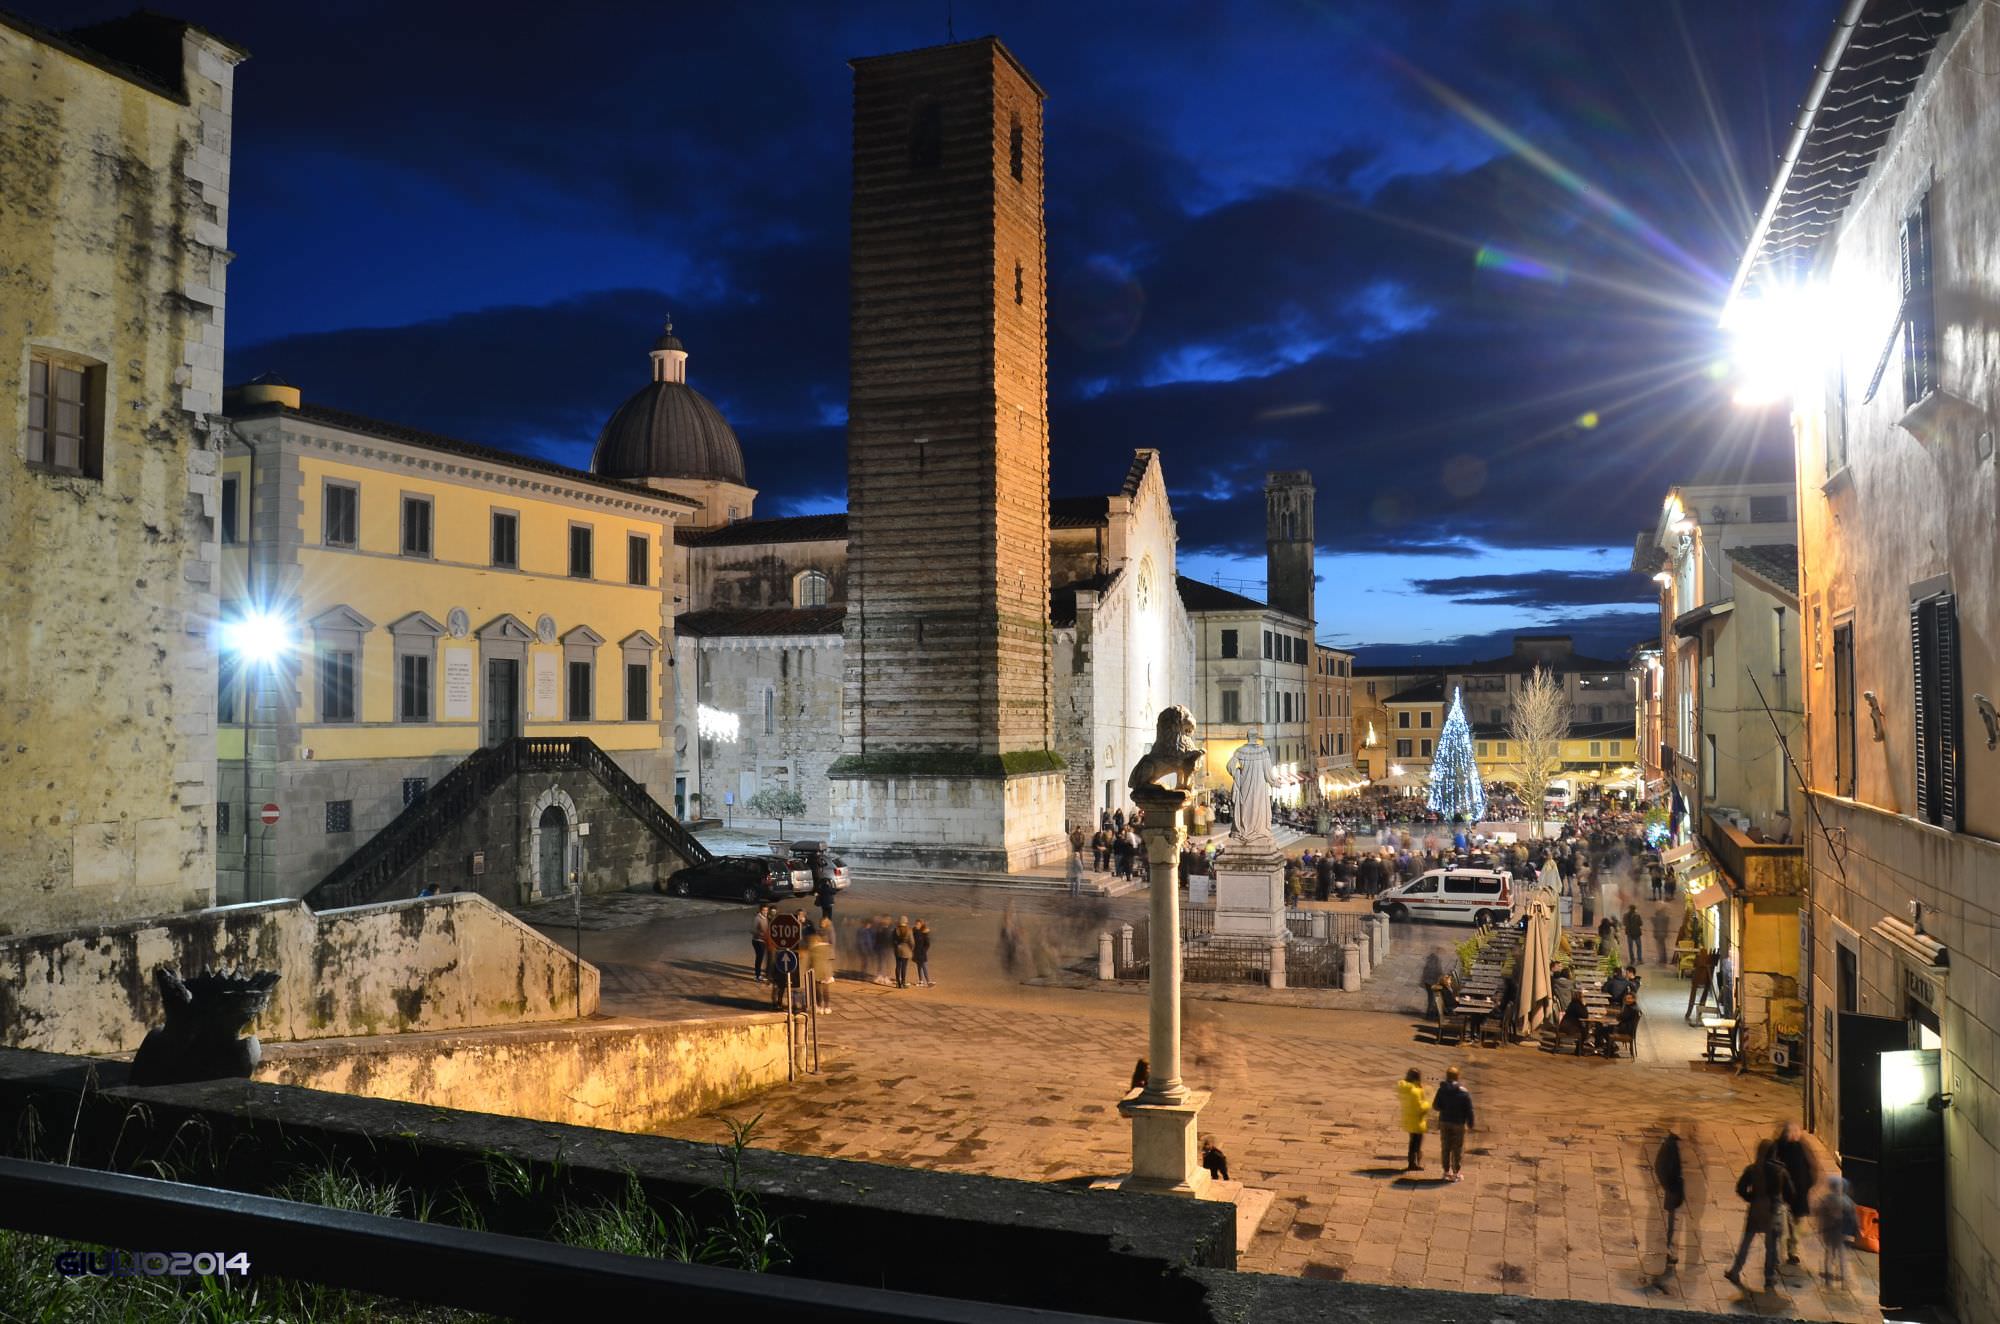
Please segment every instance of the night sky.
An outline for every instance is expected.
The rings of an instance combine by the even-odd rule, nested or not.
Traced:
[[[843,504],[850,58],[969,36],[997,33],[1046,87],[1054,490],[1114,491],[1135,446],[1159,447],[1181,527],[1184,572],[1261,593],[1263,472],[1308,467],[1319,481],[1320,637],[1384,658],[1498,652],[1513,629],[1571,630],[1584,650],[1617,655],[1656,625],[1651,583],[1627,573],[1632,539],[1672,483],[1715,474],[1789,476],[1783,420],[1731,408],[1712,322],[1836,8],[1832,0],[1519,0],[1358,3],[919,3],[455,5],[156,2],[250,49],[237,81],[228,316],[229,380],[276,370],[313,401],[584,466],[602,419],[647,378],[646,351],[669,310],[690,351],[690,382],[717,401],[739,432],[762,515],[830,510]],[[13,2],[28,17],[59,27],[123,12],[130,4]]]

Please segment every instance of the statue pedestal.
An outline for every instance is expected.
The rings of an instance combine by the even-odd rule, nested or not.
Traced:
[[[1273,848],[1243,850],[1233,846],[1216,861],[1217,902],[1213,931],[1217,937],[1252,937],[1280,940],[1286,935],[1283,856]]]
[[[1192,1196],[1202,1196],[1210,1182],[1210,1175],[1200,1163],[1197,1126],[1199,1113],[1211,1097],[1206,1091],[1184,1091],[1182,1099],[1172,1102],[1149,1102],[1143,1091],[1119,1103],[1119,1112],[1132,1121],[1133,1171],[1120,1183],[1119,1190]]]

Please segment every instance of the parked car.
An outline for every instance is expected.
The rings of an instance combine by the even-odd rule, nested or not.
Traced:
[[[1428,871],[1417,878],[1382,893],[1375,900],[1373,909],[1395,921],[1418,919],[1483,924],[1508,922],[1513,916],[1517,889],[1510,874],[1489,869],[1449,868]]]
[[[813,881],[810,869],[798,866],[789,855],[768,854],[764,855],[719,857],[706,863],[685,867],[672,874],[662,889],[676,896],[702,895],[738,898],[747,902],[788,900],[812,893]]]
[[[847,890],[851,881],[848,868],[826,842],[801,840],[789,843],[788,850],[795,869],[803,867],[809,870],[816,886],[822,880],[829,881],[836,892]]]

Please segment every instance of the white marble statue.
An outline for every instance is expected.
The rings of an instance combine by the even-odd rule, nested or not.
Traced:
[[[1233,820],[1230,839],[1248,844],[1268,844],[1272,841],[1270,788],[1279,784],[1268,747],[1264,745],[1259,729],[1252,727],[1248,740],[1231,755],[1225,767],[1232,779]]]

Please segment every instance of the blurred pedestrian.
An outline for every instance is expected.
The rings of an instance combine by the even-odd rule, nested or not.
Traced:
[[[1785,1167],[1789,1180],[1790,1194],[1785,1206],[1786,1238],[1786,1264],[1799,1264],[1799,1231],[1810,1215],[1812,1195],[1819,1182],[1819,1166],[1797,1121],[1788,1121],[1780,1129],[1775,1142],[1776,1158]]]
[[[1408,1137],[1407,1171],[1422,1170],[1422,1152],[1423,1140],[1428,1128],[1427,1118],[1431,1105],[1424,1097],[1421,1071],[1413,1066],[1397,1086],[1401,1127]]]
[[[1706,1007],[1711,991],[1717,960],[1715,952],[1703,946],[1695,954],[1692,966],[1688,1005],[1685,1020],[1690,1025],[1697,1024],[1699,1015]]]
[[[1678,1263],[1676,1232],[1677,1215],[1686,1202],[1686,1188],[1680,1138],[1676,1131],[1669,1129],[1654,1158],[1654,1175],[1660,1188],[1665,1214],[1665,1264],[1672,1267]]]
[[[760,905],[753,919],[752,939],[753,945],[753,979],[757,982],[763,982],[770,941],[770,904]]]
[[[1859,1234],[1858,1214],[1848,1183],[1844,1178],[1836,1176],[1830,1179],[1815,1205],[1818,1227],[1824,1251],[1822,1279],[1828,1285],[1846,1286],[1846,1249],[1849,1241]]]
[[[1627,938],[1628,958],[1630,964],[1636,966],[1643,963],[1643,945],[1644,923],[1643,918],[1637,906],[1633,904],[1628,909],[1624,917],[1624,930]]]
[[[1764,1243],[1764,1291],[1775,1291],[1778,1283],[1777,1247],[1783,1210],[1790,1198],[1790,1177],[1777,1157],[1775,1141],[1765,1140],[1760,1142],[1752,1162],[1739,1175],[1736,1192],[1747,1204],[1744,1224],[1736,1254],[1724,1277],[1738,1287],[1747,1289],[1741,1275],[1754,1241],[1760,1237]]]
[[[907,988],[909,962],[914,955],[914,933],[908,916],[904,915],[897,921],[891,936],[895,961],[895,983],[897,988]]]

